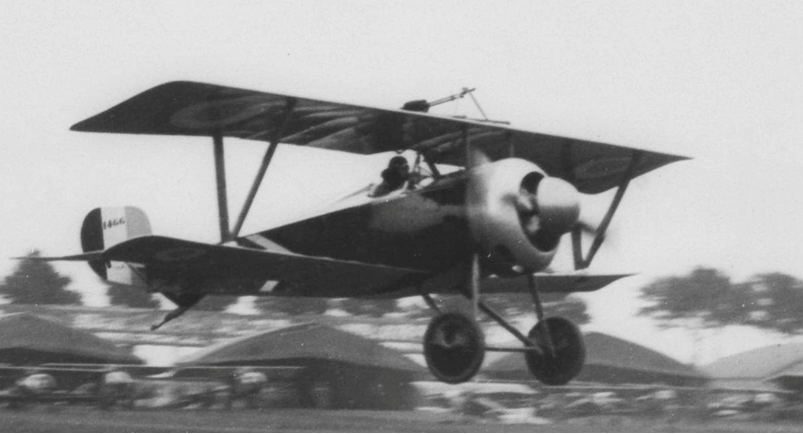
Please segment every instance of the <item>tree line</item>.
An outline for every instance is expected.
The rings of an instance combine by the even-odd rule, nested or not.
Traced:
[[[714,329],[732,325],[741,325],[791,335],[803,332],[803,282],[792,276],[777,272],[755,274],[743,282],[733,282],[725,273],[712,268],[698,267],[686,275],[659,278],[641,289],[640,296],[646,303],[638,314],[654,318],[660,327],[680,327],[695,330]]]

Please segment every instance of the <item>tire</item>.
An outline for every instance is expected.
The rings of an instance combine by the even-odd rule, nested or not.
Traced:
[[[576,377],[581,371],[585,361],[585,348],[580,330],[573,322],[561,317],[551,317],[539,322],[530,331],[528,336],[543,351],[543,355],[532,352],[525,353],[525,360],[529,370],[534,377],[544,384],[552,386],[564,385]],[[549,355],[546,343],[545,330],[547,326],[553,343],[554,355]]]
[[[478,371],[484,359],[485,352],[484,335],[475,321],[460,313],[444,313],[432,318],[424,336],[424,353],[427,364],[433,375],[440,381],[451,384],[461,383],[470,380]]]

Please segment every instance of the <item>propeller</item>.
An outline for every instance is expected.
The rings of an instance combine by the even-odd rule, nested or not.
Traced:
[[[518,212],[524,232],[530,237],[536,236],[537,231],[542,229],[558,236],[576,229],[586,234],[594,236],[599,232],[598,225],[589,222],[580,218],[580,211],[579,194],[573,185],[559,178],[547,177],[537,173],[532,173],[523,180],[519,193],[512,198]]]
[[[556,177],[550,177],[538,172],[531,172],[522,179],[517,193],[508,195],[507,199],[512,201],[519,215],[522,227],[527,235],[532,237],[541,230],[561,235],[569,231],[578,224],[586,230],[593,231],[593,226],[579,222],[580,207],[579,192],[571,183]],[[469,180],[468,197],[467,203],[472,204],[478,203],[481,193],[488,190],[490,172],[476,169]],[[473,146],[469,154],[469,167],[476,168],[492,162],[486,154]]]
[[[591,229],[590,225],[579,222],[580,208],[579,193],[573,185],[561,179],[547,176],[537,172],[532,172],[523,178],[518,192],[511,198],[517,211],[522,229],[532,243],[539,248],[550,251],[556,247],[562,235],[579,226]]]
[[[571,183],[559,178],[549,176],[531,162],[514,158],[491,162],[483,153],[476,149],[467,155],[471,169],[466,194],[466,204],[473,235],[478,243],[504,267],[508,264],[517,264],[528,269],[537,270],[549,265],[564,234],[572,232],[588,233],[595,237],[599,231],[597,226],[580,219],[580,193]]]

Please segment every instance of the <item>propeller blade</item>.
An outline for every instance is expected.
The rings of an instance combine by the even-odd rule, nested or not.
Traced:
[[[573,228],[573,230],[578,230],[581,234],[585,234],[593,239],[599,236],[601,238],[601,242],[605,242],[609,246],[616,246],[616,231],[609,227],[607,229],[604,233],[601,233],[599,225],[591,223],[586,220],[580,219]]]
[[[469,152],[469,164],[468,168],[471,172],[466,192],[466,198],[465,202],[468,206],[470,212],[479,208],[482,196],[488,189],[490,172],[476,169],[478,167],[492,162],[490,158],[481,150],[475,147],[470,147]]]
[[[542,224],[544,228],[561,234],[569,231],[578,221],[580,212],[579,193],[573,185],[561,179],[553,177],[545,177],[540,182],[537,188],[536,197],[539,215],[542,217]]]
[[[468,167],[471,168],[487,164],[492,162],[485,152],[479,148],[475,146],[469,146],[469,152]]]
[[[598,226],[590,223],[584,220],[580,219],[574,226],[583,232],[595,237],[599,230]]]

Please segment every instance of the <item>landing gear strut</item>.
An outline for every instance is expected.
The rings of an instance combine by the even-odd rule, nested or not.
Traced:
[[[525,361],[531,374],[546,385],[564,385],[579,374],[585,361],[585,348],[579,328],[573,322],[561,317],[545,318],[543,307],[535,279],[532,274],[528,274],[528,287],[532,297],[536,315],[539,321],[528,333],[529,341],[542,351],[537,352],[525,352]]]

